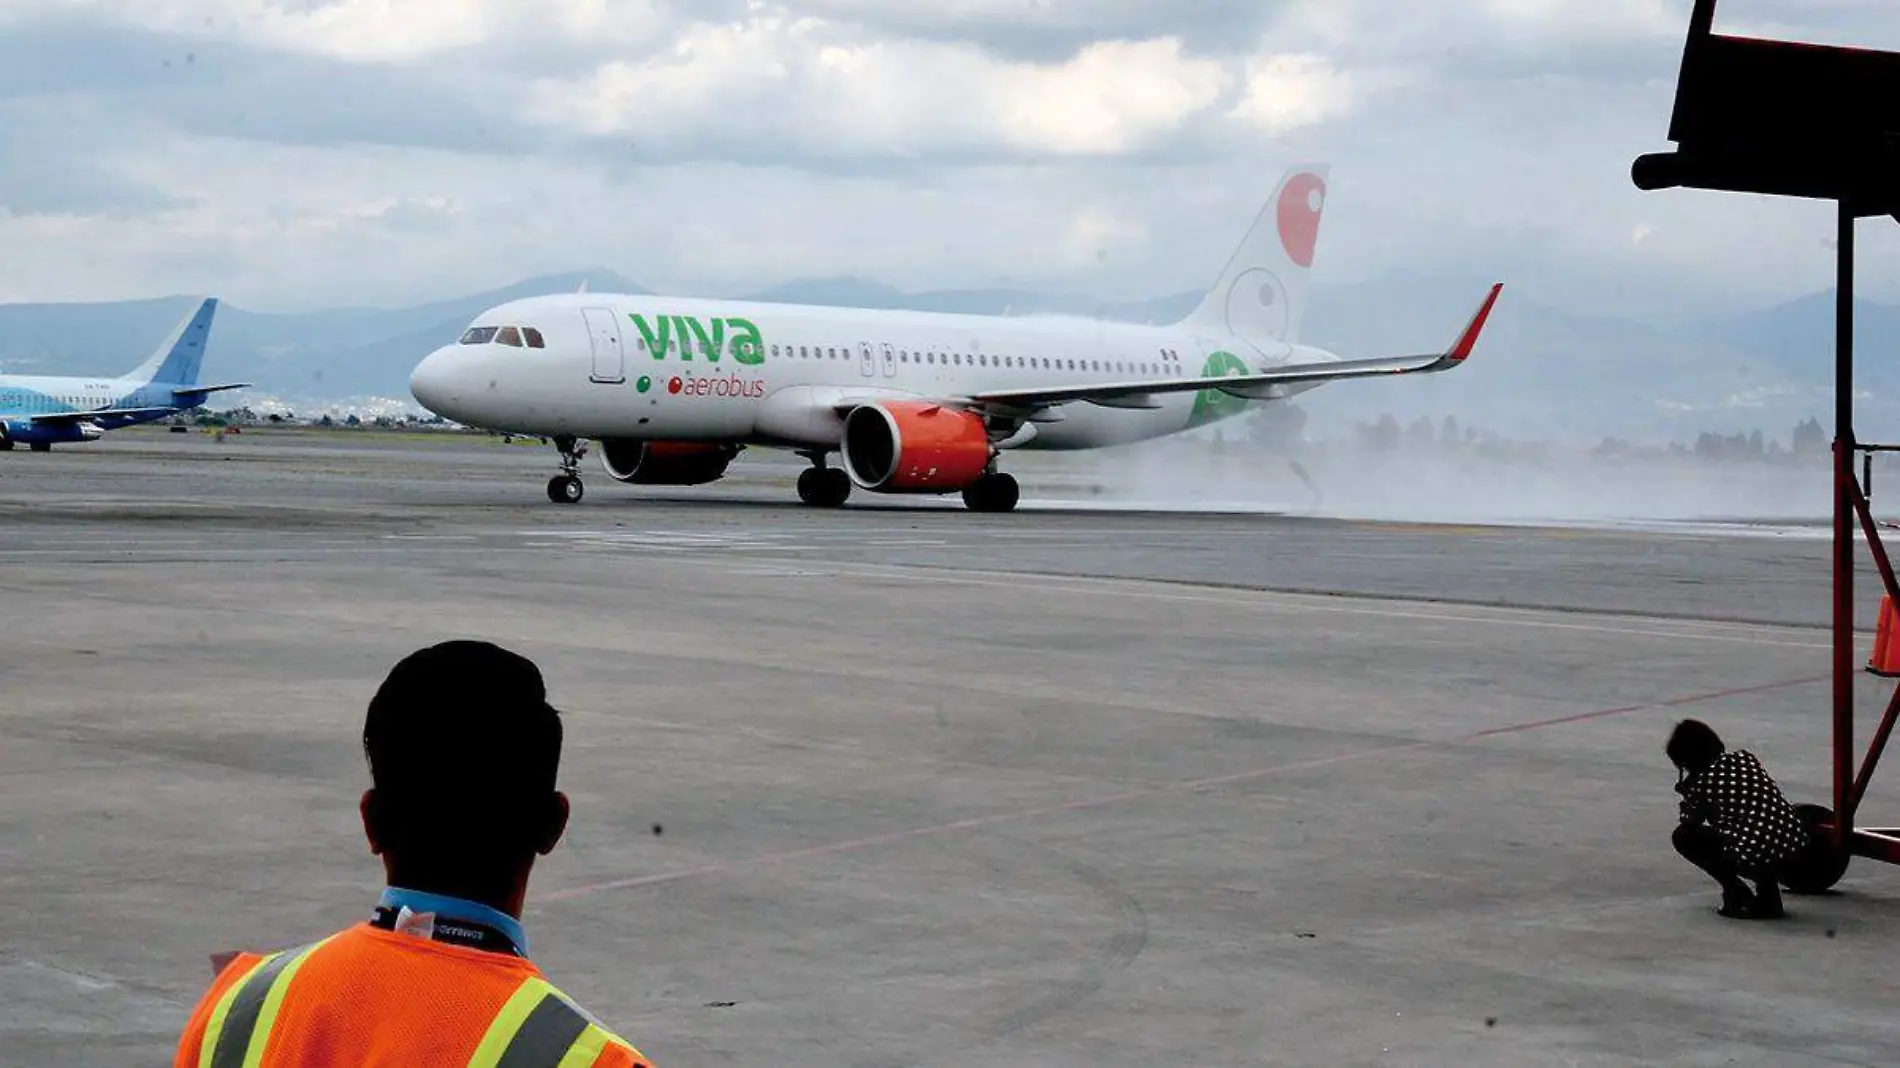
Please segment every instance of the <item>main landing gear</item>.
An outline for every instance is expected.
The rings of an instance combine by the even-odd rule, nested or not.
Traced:
[[[967,508],[972,511],[982,513],[1006,513],[1014,510],[1019,500],[1019,486],[1014,476],[992,470],[963,490],[962,495]]]
[[[584,487],[578,473],[579,464],[587,449],[586,443],[569,436],[559,436],[554,439],[554,443],[560,454],[561,473],[551,478],[547,485],[547,494],[551,502],[559,504],[578,504],[584,496]]]
[[[806,452],[800,454],[812,461],[813,466],[800,473],[797,483],[797,492],[802,502],[809,506],[821,508],[837,508],[842,506],[850,496],[853,485],[845,470],[826,466],[826,454],[822,452]]]

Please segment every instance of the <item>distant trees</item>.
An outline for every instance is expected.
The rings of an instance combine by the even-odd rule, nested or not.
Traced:
[[[1370,424],[1361,424],[1356,428],[1358,441],[1364,447],[1377,452],[1389,452],[1395,450],[1401,443],[1404,433],[1398,421],[1388,413],[1381,416],[1377,422]]]
[[[1778,440],[1767,440],[1759,429],[1743,434],[1726,435],[1708,432],[1699,434],[1693,447],[1686,451],[1699,458],[1718,461],[1767,462],[1784,462],[1829,454],[1830,447],[1828,434],[1817,419],[1809,418],[1796,426],[1792,431],[1789,447],[1784,448]]]
[[[1795,427],[1792,438],[1792,452],[1797,455],[1805,455],[1829,452],[1828,436],[1818,419],[1811,418]]]
[[[1361,449],[1377,452],[1392,452],[1402,449],[1411,454],[1438,453],[1477,450],[1493,445],[1502,446],[1506,444],[1499,435],[1473,426],[1461,425],[1455,417],[1447,416],[1438,422],[1429,416],[1420,416],[1408,424],[1402,424],[1389,412],[1372,422],[1360,422],[1354,428],[1354,442]]]

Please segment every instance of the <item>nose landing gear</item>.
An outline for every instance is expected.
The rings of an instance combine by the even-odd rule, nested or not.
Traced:
[[[559,504],[578,504],[584,496],[584,487],[578,473],[580,459],[586,455],[587,443],[568,436],[559,436],[554,439],[554,443],[560,454],[561,473],[551,478],[547,485],[547,494],[550,501]]]

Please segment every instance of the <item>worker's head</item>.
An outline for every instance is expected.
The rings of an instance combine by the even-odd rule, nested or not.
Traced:
[[[1705,723],[1694,719],[1685,719],[1675,727],[1666,745],[1666,754],[1675,766],[1684,773],[1692,774],[1702,771],[1714,763],[1725,751],[1724,744],[1714,730]]]
[[[547,703],[542,675],[531,661],[486,642],[453,641],[416,651],[396,665],[369,704],[362,740],[373,781],[360,806],[372,850],[384,857],[390,878],[416,889],[488,896],[523,890],[535,857],[550,852],[565,832],[569,802],[555,787],[563,733],[559,713]]]

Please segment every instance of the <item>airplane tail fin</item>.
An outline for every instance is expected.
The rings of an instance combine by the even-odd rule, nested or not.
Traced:
[[[218,303],[217,298],[207,298],[170,332],[143,364],[125,377],[140,384],[154,382],[181,385],[194,385],[197,381]]]
[[[1211,291],[1181,325],[1228,334],[1256,344],[1297,341],[1307,299],[1308,277],[1313,260],[1327,191],[1328,165],[1315,164],[1295,167],[1288,172],[1251,227]]]

